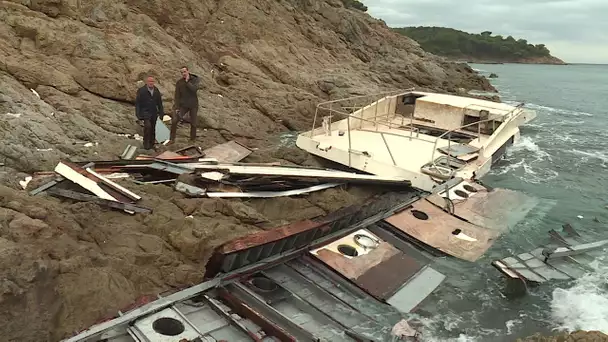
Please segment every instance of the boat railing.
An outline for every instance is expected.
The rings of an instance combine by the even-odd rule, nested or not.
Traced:
[[[454,171],[452,170],[446,173],[437,168],[435,156],[438,142],[443,140],[447,135],[448,146],[447,151],[448,165],[451,157],[451,134],[469,127],[477,125],[478,130],[477,135],[478,141],[481,141],[481,123],[491,122],[494,124],[497,120],[502,119],[500,126],[496,130],[493,126],[492,133],[488,141],[492,141],[495,136],[501,131],[504,126],[509,123],[511,119],[515,117],[515,113],[522,112],[524,103],[520,103],[508,112],[504,114],[473,122],[447,131],[436,138],[433,146],[431,160],[434,169],[439,171],[442,176],[450,177]],[[473,104],[474,106],[495,109],[494,107]],[[464,110],[468,109],[469,106],[465,106]]]
[[[346,118],[347,127],[346,131],[348,142],[348,166],[351,167],[352,154],[351,119],[373,124],[376,128],[376,132],[381,136],[386,149],[391,158],[393,165],[397,165],[395,159],[384,134],[402,136],[398,134],[383,132],[377,132],[378,128],[378,126],[385,126],[392,129],[393,123],[390,117],[395,115],[394,110],[392,113],[387,109],[391,108],[388,104],[384,113],[378,113],[378,104],[383,100],[390,98],[395,98],[399,95],[414,91],[414,87],[409,89],[388,91],[374,94],[356,96],[323,102],[318,104],[316,110],[310,135],[311,139],[315,133],[317,118],[320,112],[326,111],[330,114],[323,117],[330,116],[328,121],[331,126],[332,120],[336,115],[340,120]],[[373,119],[363,118],[364,110],[374,107],[374,115]],[[357,106],[360,101],[363,105]],[[331,133],[331,127],[327,128]],[[386,120],[382,119],[386,116]]]
[[[384,99],[409,92],[414,90],[413,87],[408,89],[387,91],[383,92],[366,95],[360,95],[323,102],[318,104],[316,108],[310,135],[312,137],[315,131],[319,115],[325,116],[329,116],[329,123],[331,124],[335,116],[340,120],[347,118],[350,125],[350,119],[359,120],[362,122],[368,122],[382,124],[382,118],[394,115],[388,111],[385,113],[378,113],[378,104]],[[364,110],[375,106],[373,120],[362,118]]]
[[[396,90],[367,95],[362,95],[322,102],[317,105],[310,135],[312,139],[316,130],[316,124],[319,114],[326,111],[330,115],[322,115],[329,118],[328,122],[330,126],[335,116],[340,120],[346,119],[346,131],[348,142],[348,166],[351,167],[352,153],[357,151],[352,151],[351,119],[373,124],[376,133],[380,135],[393,164],[397,165],[393,154],[386,140],[386,136],[407,137],[401,134],[377,131],[380,125],[392,129],[395,125],[402,128],[408,118],[402,115],[401,126],[390,117],[396,114],[389,111],[390,103],[386,106],[386,112],[378,113],[378,103],[388,98],[395,98],[399,95],[414,91],[414,88],[402,90]],[[411,115],[409,128],[410,134],[409,138],[418,140],[433,145],[431,160],[433,167],[444,176],[451,176],[453,170],[446,174],[436,167],[435,156],[438,143],[448,136],[448,162],[451,154],[451,134],[462,129],[477,125],[478,129],[478,134],[477,138],[481,140],[481,124],[487,122],[494,122],[498,120],[503,120],[501,126],[509,121],[517,111],[521,109],[522,103],[504,114],[470,123],[447,131],[434,139],[427,139],[420,137],[418,128],[413,126],[413,112]],[[469,107],[484,108],[495,111],[496,107],[478,104],[471,104],[463,107],[463,112],[472,109]],[[364,118],[363,114],[365,110],[375,106],[373,118]],[[372,131],[361,127],[359,131]],[[331,126],[327,131],[332,132]],[[363,105],[357,106],[360,101]]]

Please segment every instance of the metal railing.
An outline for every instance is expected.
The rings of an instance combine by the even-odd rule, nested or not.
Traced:
[[[358,119],[362,121],[373,122],[373,121],[355,117],[353,115],[358,112],[362,113],[367,108],[375,105],[376,109],[374,122],[377,118],[377,107],[379,102],[384,98],[402,94],[414,90],[414,88],[409,88],[411,89],[387,91],[368,95],[361,95],[355,96],[323,102],[318,104],[316,108],[311,131],[311,137],[312,137],[317,127],[316,126],[317,119],[320,114],[326,111],[328,113],[330,124],[332,121],[334,114],[339,117],[346,117],[354,119]],[[392,113],[386,113],[381,116],[387,116]],[[356,105],[360,103],[363,105]]]
[[[395,114],[387,111],[378,115],[378,105],[382,100],[392,97],[396,100],[397,96],[409,92],[414,91],[414,87],[409,89],[388,91],[384,92],[367,95],[362,95],[322,102],[317,105],[310,135],[311,138],[315,135],[317,118],[321,112],[327,111],[329,115],[328,125],[328,129],[331,134],[331,124],[334,115],[341,119],[346,118],[347,125],[348,149],[348,166],[352,167],[351,155],[352,151],[351,130],[351,119],[359,120],[361,127],[363,122],[367,122],[372,123],[377,126],[382,125],[393,128],[389,119],[386,124],[377,119],[387,116],[387,118]],[[396,165],[395,159],[383,133],[380,133],[383,141],[394,165]],[[363,118],[364,111],[375,106],[373,120]],[[359,117],[356,117],[357,113],[359,113]],[[388,102],[387,106],[391,105]],[[349,109],[353,111],[348,112]]]
[[[360,131],[372,131],[361,127],[363,122],[372,123],[375,127],[375,131],[380,135],[393,164],[397,165],[393,154],[387,142],[385,135],[392,136],[405,137],[404,135],[388,132],[378,132],[379,125],[392,129],[395,123],[389,118],[397,113],[387,111],[390,107],[392,99],[386,104],[386,113],[378,113],[378,105],[381,101],[391,97],[397,100],[397,96],[414,91],[414,87],[409,89],[388,91],[369,95],[362,95],[322,102],[317,105],[310,134],[311,139],[315,134],[317,117],[326,111],[329,118],[328,123],[328,129],[331,135],[331,125],[335,115],[340,120],[346,117],[346,132],[348,140],[348,166],[351,167],[351,153],[356,152],[352,150],[351,129],[351,119],[358,120],[361,125]],[[481,124],[502,119],[501,126],[510,121],[513,114],[522,108],[523,102],[507,113],[471,123],[446,131],[436,138],[431,140],[425,139],[419,136],[419,128],[413,126],[413,112],[409,118],[410,124],[408,128],[410,132],[410,138],[433,144],[431,159],[433,167],[444,176],[450,176],[454,171],[444,174],[434,161],[438,142],[448,136],[448,166],[451,156],[451,134],[455,132],[471,126],[478,126],[477,138],[481,141]],[[496,107],[477,104],[471,104],[463,107],[463,114],[472,109],[469,107],[486,108],[496,111]],[[375,106],[373,119],[363,118],[364,111]],[[408,118],[400,114],[402,118],[401,127],[403,127],[405,122]],[[496,132],[494,126],[492,137]],[[387,120],[382,120],[385,116]],[[362,105],[357,105],[362,102]]]

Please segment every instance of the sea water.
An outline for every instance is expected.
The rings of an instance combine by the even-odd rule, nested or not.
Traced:
[[[537,118],[521,128],[521,140],[507,150],[505,159],[483,181],[491,186],[507,188],[523,192],[538,199],[539,203],[520,223],[499,239],[486,255],[473,264],[447,257],[438,260],[434,267],[448,276],[445,282],[421,305],[417,314],[423,325],[425,341],[510,341],[539,332],[549,334],[564,330],[597,330],[608,333],[608,257],[594,262],[594,271],[575,281],[545,283],[522,298],[510,299],[503,295],[504,277],[490,265],[491,261],[516,253],[526,252],[547,241],[547,230],[560,228],[564,223],[570,223],[584,236],[594,239],[608,239],[608,65],[573,65],[561,66],[504,64],[500,65],[471,65],[483,75],[497,74],[498,78],[490,80],[499,91],[502,101],[513,104],[524,102],[526,107],[537,111]]]

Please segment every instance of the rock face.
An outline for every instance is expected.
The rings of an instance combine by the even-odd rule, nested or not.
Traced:
[[[303,164],[315,164],[313,158],[284,146],[275,150],[269,143],[275,135],[309,128],[318,101],[412,86],[454,92],[471,89],[494,90],[485,78],[477,76],[467,65],[456,65],[422,51],[415,42],[390,30],[384,23],[358,11],[344,8],[341,0],[257,0],[241,1],[217,0],[150,1],[138,0],[0,0],[0,164],[0,244],[0,314],[2,339],[18,341],[55,341],[116,312],[140,296],[200,282],[206,261],[213,247],[227,240],[259,228],[253,225],[263,221],[268,226],[323,214],[370,196],[373,190],[348,191],[333,189],[302,199],[279,201],[228,201],[212,199],[186,199],[164,186],[127,186],[144,197],[144,205],[155,209],[154,215],[128,215],[82,203],[65,203],[45,196],[32,198],[20,188],[18,180],[35,171],[52,170],[60,159],[115,159],[128,143],[141,144],[124,136],[142,131],[136,123],[132,105],[137,87],[146,74],[155,75],[169,113],[179,69],[184,64],[203,79],[204,88],[200,92],[199,146],[205,147],[234,138],[259,149],[249,159],[255,161],[288,160]],[[178,132],[178,139],[185,140],[187,126]],[[293,217],[278,215],[289,208]]]
[[[200,95],[200,127],[213,130],[228,138],[236,137],[259,139],[277,132],[309,128],[315,105],[321,100],[397,88],[422,87],[455,92],[456,88],[492,90],[487,80],[476,76],[469,67],[446,62],[421,50],[415,42],[391,31],[384,23],[356,10],[345,9],[339,0],[168,1],[152,3],[142,0],[115,1],[105,0],[76,1],[60,0],[4,0],[0,9],[0,134],[3,142],[0,153],[8,165],[24,171],[50,168],[59,158],[84,156],[93,153],[82,145],[88,141],[101,143],[94,150],[103,157],[115,156],[124,145],[124,138],[116,135],[137,132],[132,105],[136,90],[145,74],[156,75],[168,112],[171,108],[175,81],[179,78],[179,68],[184,65],[203,78],[204,88]],[[35,89],[40,98],[28,89]]]

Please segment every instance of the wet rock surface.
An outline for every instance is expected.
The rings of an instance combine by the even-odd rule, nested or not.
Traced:
[[[133,105],[135,92],[145,74],[154,74],[165,101],[165,112],[170,112],[178,69],[184,64],[203,79],[204,89],[200,90],[199,136],[195,144],[206,148],[233,138],[257,150],[245,161],[319,166],[323,162],[293,147],[296,130],[309,129],[318,101],[399,88],[416,87],[458,93],[468,89],[493,90],[489,83],[466,66],[450,63],[422,51],[415,42],[388,29],[384,23],[360,12],[343,8],[341,1],[279,0],[223,1],[126,1],[0,0],[0,140],[0,275],[0,337],[13,341],[56,341],[114,314],[139,297],[196,284],[202,280],[205,262],[216,245],[250,232],[324,214],[365,199],[380,191],[372,187],[336,188],[303,197],[261,200],[188,199],[164,185],[137,185],[127,180],[116,181],[142,196],[141,205],[155,209],[153,213],[131,215],[90,204],[56,199],[45,195],[31,197],[18,183],[33,172],[52,170],[59,160],[116,160],[127,144],[142,145],[126,135],[143,134],[135,119]],[[179,128],[175,149],[186,146],[187,126]]]

